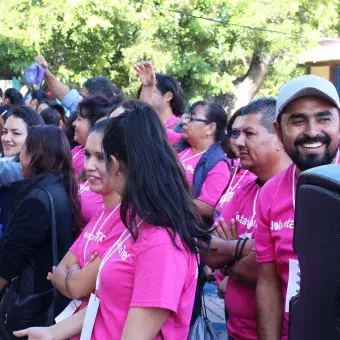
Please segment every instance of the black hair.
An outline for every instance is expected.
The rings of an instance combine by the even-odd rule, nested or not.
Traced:
[[[112,108],[112,112],[121,107],[125,110],[131,111],[132,110],[138,107],[142,107],[148,105],[146,102],[140,100],[134,99],[130,100],[123,101]]]
[[[109,122],[109,118],[102,120],[99,122],[95,123],[92,127],[90,131],[90,133],[96,132],[99,133],[104,134],[106,128]]]
[[[189,111],[190,114],[194,114],[196,108],[202,106],[206,109],[205,115],[208,121],[216,124],[215,141],[222,141],[226,140],[226,128],[228,120],[226,112],[222,106],[216,103],[204,101],[195,102],[190,108]]]
[[[36,99],[38,103],[37,106],[44,100],[51,98],[43,91],[41,90],[35,90],[30,93],[31,99],[32,100]]]
[[[61,116],[59,112],[53,108],[51,107],[44,109],[40,114],[44,121],[46,125],[53,125],[59,127],[60,125],[61,120]]]
[[[12,115],[18,118],[20,118],[25,122],[28,127],[28,128],[39,125],[45,125],[43,118],[34,110],[26,106],[21,106],[12,107],[10,108],[8,117],[12,116]]]
[[[227,137],[226,142],[224,148],[224,150],[229,158],[234,159],[238,158],[237,157],[232,150],[230,146],[230,141],[231,137],[232,127],[237,117],[238,117],[242,116],[242,112],[244,107],[240,107],[229,119],[227,125]]]
[[[65,125],[64,124],[63,130],[69,142],[71,149],[79,145],[74,139],[75,132],[75,128],[73,125],[78,116],[78,115],[77,111],[73,112],[72,112],[70,116],[69,116]]]
[[[274,135],[275,131],[273,123],[276,121],[276,102],[275,98],[271,97],[259,97],[251,102],[242,109],[242,115],[255,114],[261,114],[260,124],[264,126],[268,131],[270,133]]]
[[[135,108],[131,112],[126,112],[115,118],[111,118],[105,132],[103,139],[103,147],[108,169],[111,163],[111,155],[119,161],[121,167],[127,168],[127,176],[120,211],[122,220],[134,239],[138,238],[138,232],[136,228],[136,220],[137,216],[147,223],[166,228],[175,246],[177,246],[175,241],[176,235],[180,237],[186,249],[196,254],[198,245],[195,239],[210,240],[209,233],[201,228],[201,219],[193,203],[186,177],[174,151],[168,142],[165,131],[155,111],[149,106]]]
[[[170,92],[174,95],[170,102],[171,107],[174,115],[176,116],[180,116],[184,113],[185,109],[185,105],[184,96],[183,90],[180,84],[174,77],[164,74],[156,73],[156,88],[164,95],[166,92]]]
[[[8,88],[4,93],[4,99],[8,98],[9,102],[8,104],[13,105],[24,105],[24,100],[22,94],[17,90],[13,88]]]
[[[115,86],[106,78],[102,76],[96,76],[87,80],[82,86],[88,91],[91,96],[102,96],[107,99],[109,103],[113,106],[123,101],[123,96],[122,92],[120,88]]]
[[[42,104],[47,104],[49,107],[54,109],[58,111],[60,115],[62,121],[65,125],[67,123],[67,119],[66,112],[63,106],[57,103],[56,101],[48,99],[44,99],[46,100],[42,100],[37,107],[38,110],[38,106]]]
[[[60,172],[63,181],[65,185],[70,202],[70,209],[74,228],[73,232],[74,236],[78,236],[82,227],[80,203],[78,193],[78,186],[73,174],[73,165],[71,152],[67,138],[59,128],[50,125],[48,126],[37,126],[30,129],[25,143],[27,152],[31,157],[30,168],[32,175],[53,171]]]
[[[91,127],[100,119],[108,116],[112,112],[112,107],[109,101],[105,97],[99,96],[94,97],[89,97],[80,102],[78,106],[78,114],[82,117],[87,119]]]

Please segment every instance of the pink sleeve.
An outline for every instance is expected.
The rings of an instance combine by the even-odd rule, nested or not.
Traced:
[[[171,145],[178,143],[181,139],[182,135],[179,133],[177,133],[170,129],[166,129],[166,131],[167,137]]]
[[[187,279],[188,271],[188,262],[182,251],[175,248],[172,244],[161,244],[147,250],[139,256],[136,262],[133,292],[130,307],[156,307],[170,310],[176,313],[181,295]],[[174,278],[176,281],[174,285]]]
[[[256,212],[257,226],[255,236],[255,247],[257,255],[257,262],[260,263],[272,262],[275,261],[275,247],[271,232],[270,225],[270,208],[271,202],[270,198],[271,196],[269,190],[264,187],[260,192],[258,201],[256,207]]]
[[[214,207],[215,207],[222,195],[229,181],[230,176],[230,172],[228,164],[223,161],[219,161],[215,166],[208,174],[203,184],[200,195],[197,199],[202,201]]]

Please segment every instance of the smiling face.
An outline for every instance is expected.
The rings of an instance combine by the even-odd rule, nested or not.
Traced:
[[[21,151],[26,139],[28,132],[27,126],[23,119],[11,115],[7,120],[5,124],[1,139],[5,156],[10,157],[17,156]]]
[[[338,150],[340,139],[340,132],[339,111],[333,104],[322,98],[318,97],[303,97],[293,101],[283,110],[280,124],[276,124],[277,131],[280,136],[285,149],[287,153],[300,170],[303,171],[318,166],[329,164],[333,161],[336,156]]]
[[[98,132],[92,132],[89,136],[86,143],[85,150],[85,157],[84,168],[89,185],[90,190],[104,196],[111,194],[114,190],[112,185],[107,174],[106,165],[102,148],[102,139],[103,135]]]
[[[75,131],[74,140],[80,144],[81,145],[85,146],[89,133],[91,127],[90,126],[88,119],[85,118],[79,115],[78,115],[76,120],[74,121],[72,125],[75,127]]]

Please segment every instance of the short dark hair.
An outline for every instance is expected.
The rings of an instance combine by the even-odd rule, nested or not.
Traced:
[[[9,104],[12,105],[24,105],[24,102],[22,94],[17,90],[13,88],[8,88],[4,93],[4,98],[10,99],[9,100]]]
[[[30,93],[32,100],[36,99],[38,103],[38,105],[44,100],[51,98],[46,94],[47,93],[41,90],[35,90]]]
[[[45,125],[43,118],[34,110],[26,106],[22,105],[20,106],[11,107],[8,117],[12,116],[12,115],[23,120],[29,128],[35,126],[41,125]]]
[[[269,133],[274,134],[275,130],[273,124],[276,120],[276,102],[275,98],[271,97],[260,97],[248,103],[249,104],[242,108],[242,115],[255,114],[261,114],[260,124],[264,126],[268,131]]]
[[[51,107],[44,109],[40,114],[43,119],[45,123],[45,125],[53,125],[59,127],[60,125],[61,120],[61,116],[59,112],[55,109]]]
[[[183,170],[174,151],[169,143],[163,126],[156,112],[149,106],[135,108],[131,112],[127,111],[115,118],[111,118],[104,134],[102,142],[108,169],[109,169],[112,155],[127,168],[127,175],[121,206],[121,219],[135,240],[139,236],[135,225],[137,216],[149,224],[158,226],[166,229],[175,246],[176,234],[180,237],[186,249],[196,254],[198,245],[195,239],[204,239],[209,240],[209,234],[200,227],[200,218],[198,212],[193,203],[189,187]]]
[[[184,93],[180,83],[173,77],[165,74],[160,73],[156,73],[156,87],[163,95],[167,92],[170,92],[174,95],[170,102],[170,105],[175,116],[181,116],[185,112],[185,108]]]
[[[226,139],[226,128],[228,120],[227,118],[227,114],[223,107],[220,105],[216,103],[204,101],[197,101],[191,106],[189,110],[189,114],[193,114],[194,113],[196,108],[200,106],[206,107],[206,111],[205,115],[208,121],[212,123],[212,122],[216,124],[215,141],[222,141]]]
[[[112,106],[110,102],[106,98],[102,96],[96,96],[94,97],[89,97],[80,102],[78,106],[78,114],[82,117],[88,120],[91,127],[100,119],[108,116],[112,111]]]
[[[83,85],[84,88],[88,91],[91,96],[102,96],[107,99],[112,106],[120,103],[124,99],[123,96],[122,92],[120,88],[115,86],[106,78],[102,76],[96,76],[87,80]]]
[[[58,111],[61,117],[62,122],[65,124],[67,123],[67,119],[66,112],[64,108],[61,104],[58,104],[55,100],[45,99],[46,100],[42,100],[38,105],[38,106],[42,104],[47,104],[49,107],[54,109]]]
[[[68,194],[70,202],[70,209],[73,221],[74,228],[73,232],[75,236],[79,235],[82,225],[80,203],[78,193],[78,186],[73,174],[73,165],[71,151],[68,141],[64,133],[57,127],[49,125],[50,126],[37,126],[32,128],[29,132],[25,143],[27,152],[31,156],[30,167],[33,175],[50,171],[55,171],[60,172]]]
[[[131,111],[132,110],[138,107],[141,107],[149,105],[145,102],[137,99],[132,99],[130,100],[125,100],[118,104],[113,107],[111,112],[112,112],[118,108],[121,107],[125,110]]]

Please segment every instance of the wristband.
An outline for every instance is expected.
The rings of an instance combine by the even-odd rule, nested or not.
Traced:
[[[239,251],[236,255],[235,253],[235,259],[237,262],[241,260],[242,258],[242,253],[246,243],[247,242],[249,238],[247,237],[243,239],[242,238],[242,243],[239,249]]]

